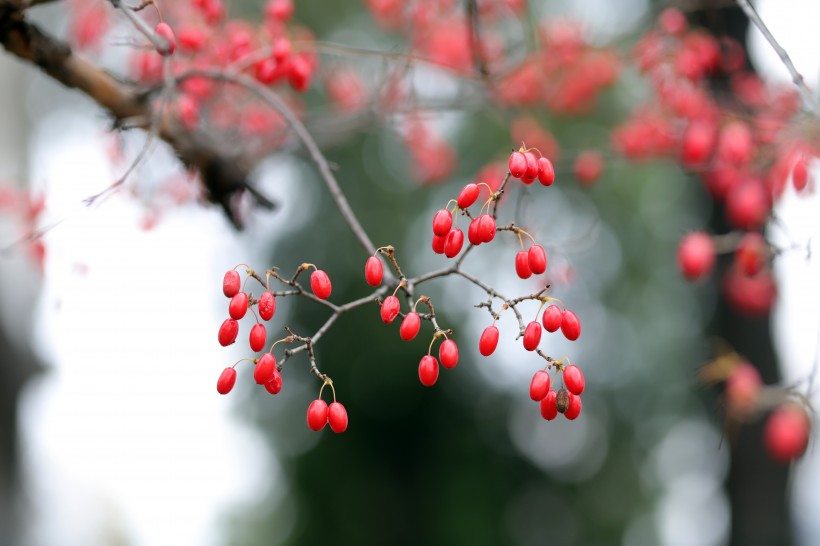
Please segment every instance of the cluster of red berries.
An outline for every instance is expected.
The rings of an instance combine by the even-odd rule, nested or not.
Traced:
[[[575,365],[564,365],[558,361],[558,371],[562,376],[564,387],[557,391],[550,388],[552,383],[549,373],[545,370],[540,370],[535,373],[530,384],[529,395],[532,400],[540,403],[540,413],[545,420],[554,420],[559,412],[570,420],[574,420],[581,414],[582,404],[580,396],[585,387],[585,381],[582,371]]]

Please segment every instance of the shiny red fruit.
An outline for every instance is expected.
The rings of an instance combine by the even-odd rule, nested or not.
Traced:
[[[276,372],[276,359],[271,353],[264,353],[257,361],[254,371],[254,379],[257,384],[264,385],[274,379]]]
[[[231,318],[224,321],[220,327],[218,334],[218,340],[221,346],[227,346],[234,343],[238,334],[239,327],[237,321]]]
[[[372,256],[367,259],[365,269],[365,281],[371,286],[375,287],[381,284],[383,277],[383,266],[381,261],[378,257]]]
[[[533,152],[525,152],[524,154],[526,162],[526,169],[524,174],[521,178],[525,184],[532,184],[538,175],[539,167],[538,159]]]
[[[496,232],[496,221],[490,214],[484,214],[478,218],[479,222],[478,227],[478,234],[482,242],[487,243],[494,239]]]
[[[236,320],[241,320],[245,315],[248,308],[248,295],[243,292],[239,292],[231,298],[229,305],[229,313],[230,317]]]
[[[542,316],[542,322],[544,329],[551,333],[556,331],[560,328],[563,316],[563,310],[554,304],[547,307]]]
[[[282,379],[280,373],[274,367],[274,372],[271,378],[268,382],[264,384],[265,389],[271,394],[274,395],[278,394],[281,390],[282,386]]]
[[[562,314],[561,328],[560,326],[562,332],[567,339],[571,341],[577,340],[581,332],[581,324],[577,316],[571,310],[567,310]]]
[[[433,233],[438,236],[443,237],[447,236],[451,229],[452,225],[452,214],[447,209],[441,209],[435,213],[432,224]]]
[[[164,39],[168,43],[168,47],[164,49],[157,49],[158,53],[164,56],[171,55],[173,54],[176,48],[176,40],[173,29],[166,22],[161,22],[156,25],[154,30],[156,34]]]
[[[460,229],[456,228],[449,232],[446,238],[444,249],[444,253],[448,258],[452,258],[459,254],[462,248],[464,240],[464,234]]]
[[[550,376],[545,370],[539,370],[534,375],[531,381],[529,393],[530,393],[530,398],[534,401],[540,401],[544,399],[550,391]]]
[[[266,330],[264,325],[260,323],[253,325],[249,335],[249,344],[251,349],[255,352],[263,350],[266,340]]]
[[[390,296],[386,297],[381,307],[380,315],[384,323],[388,324],[392,323],[397,316],[400,310],[400,300],[395,296]]]
[[[497,327],[493,325],[486,327],[482,334],[479,341],[479,352],[484,356],[488,356],[492,354],[497,347],[499,339],[499,331]]]
[[[326,299],[331,295],[332,287],[331,282],[326,272],[316,269],[311,275],[310,282],[313,293],[320,299]]]
[[[564,414],[567,419],[572,420],[576,419],[580,415],[582,408],[582,404],[580,396],[570,393],[568,393],[569,404]]]
[[[548,391],[545,397],[541,400],[540,409],[541,416],[545,419],[550,421],[556,418],[558,413],[556,402],[557,395],[556,391]]]
[[[348,416],[345,408],[340,402],[334,402],[329,405],[328,410],[327,419],[331,429],[336,433],[342,433],[348,428]]]
[[[572,394],[579,395],[583,392],[585,385],[585,380],[582,371],[576,365],[569,365],[564,368],[563,373],[563,378],[565,386]]]
[[[230,270],[225,273],[223,280],[223,294],[227,297],[231,298],[239,292],[241,283],[239,273],[234,270]]]
[[[275,315],[276,304],[274,295],[269,290],[262,293],[259,299],[258,306],[258,311],[261,318],[266,321],[270,320]]]
[[[434,235],[432,239],[432,248],[435,253],[440,254],[444,254],[446,242],[446,236],[442,236]]]
[[[461,209],[466,209],[476,202],[480,193],[480,188],[477,184],[471,183],[462,188],[457,200],[457,204]]]
[[[415,338],[419,331],[420,327],[420,317],[418,313],[413,311],[407,314],[400,325],[400,329],[399,333],[402,340],[409,341]]]
[[[516,178],[522,178],[526,172],[527,166],[526,158],[522,152],[516,151],[511,153],[508,163],[508,169],[512,176]]]
[[[529,259],[527,251],[521,250],[516,254],[515,259],[515,266],[516,274],[522,279],[526,279],[532,276],[532,272],[529,265]]]
[[[739,184],[731,189],[726,198],[726,213],[730,224],[736,228],[748,230],[757,230],[763,226],[771,210],[771,200],[763,184],[757,180],[747,180],[746,182]]]
[[[477,246],[483,243],[480,232],[480,218],[474,218],[471,222],[468,228],[468,232],[467,236],[470,243]]]
[[[540,342],[542,329],[540,323],[536,321],[532,321],[527,326],[523,338],[523,344],[525,349],[529,351],[534,351]]]
[[[439,358],[441,365],[447,368],[452,368],[456,366],[458,362],[458,347],[454,340],[450,339],[446,339],[439,347]]]
[[[805,452],[808,442],[810,422],[806,412],[799,406],[792,404],[787,404],[772,412],[765,424],[764,431],[764,445],[769,455],[775,460],[782,463],[788,463],[799,457]]]
[[[423,385],[429,387],[435,384],[438,378],[439,370],[438,362],[435,357],[429,355],[425,355],[420,362],[418,370],[419,379]]]
[[[538,161],[538,179],[541,184],[545,186],[550,186],[553,184],[555,177],[554,169],[550,160],[545,157],[541,157]]]
[[[530,247],[527,252],[529,268],[533,274],[541,274],[545,272],[547,267],[547,258],[546,253],[542,246],[536,244]]]
[[[689,280],[697,280],[709,275],[713,268],[715,263],[715,250],[713,242],[708,234],[701,232],[694,232],[685,236],[682,240],[678,248],[677,258],[679,268],[684,277]]]
[[[229,393],[233,388],[235,384],[237,376],[236,370],[232,367],[229,367],[224,369],[219,378],[217,384],[217,389],[218,393],[224,395]]]
[[[307,413],[307,423],[310,428],[315,431],[319,431],[327,424],[328,418],[328,405],[322,399],[315,399],[309,406]]]

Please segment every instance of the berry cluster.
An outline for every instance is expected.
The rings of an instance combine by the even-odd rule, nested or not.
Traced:
[[[540,370],[535,373],[531,381],[529,393],[532,400],[540,403],[540,411],[543,418],[550,421],[556,418],[558,413],[563,414],[568,420],[574,420],[579,416],[582,409],[582,404],[580,396],[585,386],[584,375],[576,365],[563,365],[562,361],[555,361],[557,368],[556,374],[560,372],[564,385],[559,391],[549,389],[552,381],[546,370]]]

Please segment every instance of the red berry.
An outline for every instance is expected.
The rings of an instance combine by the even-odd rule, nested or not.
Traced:
[[[572,420],[576,419],[580,415],[582,408],[582,404],[580,396],[570,393],[568,394],[569,403],[567,408],[564,412],[564,415],[567,419]]]
[[[418,312],[412,311],[405,316],[400,326],[400,336],[404,341],[409,341],[415,338],[419,331],[420,327],[420,318]],[[384,321],[386,322],[391,322],[392,321]],[[383,305],[382,309],[384,309]]]
[[[278,394],[281,390],[282,386],[282,379],[280,373],[274,367],[274,372],[271,378],[268,382],[264,384],[265,389],[271,394],[274,395]]]
[[[474,218],[471,222],[468,228],[468,238],[471,244],[478,246],[483,242],[481,238],[480,231],[480,218]]]
[[[556,397],[557,395],[556,391],[549,391],[541,401],[540,406],[540,413],[543,418],[550,421],[556,418],[558,413],[556,402]]]
[[[538,161],[539,170],[538,171],[538,179],[541,184],[545,186],[551,186],[554,181],[555,175],[553,166],[549,159],[542,157]]]
[[[375,287],[381,284],[383,277],[383,266],[381,260],[374,256],[372,256],[367,259],[365,269],[365,278],[367,283],[371,286]]]
[[[452,225],[452,215],[447,209],[441,209],[435,213],[432,224],[433,233],[438,236],[443,237],[447,236],[451,229]]]
[[[521,250],[516,254],[515,259],[515,269],[518,276],[522,279],[526,279],[532,276],[532,272],[530,268],[528,253],[527,251]]]
[[[226,297],[231,298],[239,292],[241,282],[239,273],[234,270],[230,270],[225,273],[223,280],[223,293]]]
[[[533,152],[525,152],[524,154],[526,162],[526,169],[524,174],[521,178],[525,184],[530,184],[534,182],[539,172],[539,166],[538,159]]]
[[[533,274],[541,274],[545,272],[547,267],[547,258],[545,250],[541,246],[536,244],[530,247],[527,252],[528,256],[529,269],[531,270]]]
[[[542,316],[542,322],[544,329],[551,333],[556,331],[560,328],[563,316],[563,311],[557,306],[553,304],[547,307]]]
[[[795,190],[801,191],[807,187],[808,181],[808,167],[806,159],[800,158],[795,163],[792,172],[792,180]]]
[[[508,161],[508,169],[512,176],[516,178],[522,178],[526,171],[527,167],[527,160],[523,153],[518,151],[512,152]]]
[[[259,299],[258,306],[258,311],[261,318],[266,321],[271,319],[275,315],[276,304],[274,295],[269,290],[262,293]]]
[[[487,243],[494,239],[496,232],[496,223],[494,218],[488,214],[484,214],[478,218],[479,222],[478,227],[478,234],[482,242]]]
[[[499,331],[497,327],[493,325],[486,327],[482,334],[479,341],[479,352],[484,356],[489,356],[494,352],[498,344],[499,336]]]
[[[380,310],[381,317],[384,323],[389,324],[397,317],[400,310],[400,300],[395,296],[392,295],[385,298]]]
[[[805,452],[808,442],[810,423],[805,411],[799,406],[792,404],[787,404],[774,411],[765,423],[764,434],[764,444],[769,455],[778,462],[787,463],[800,456]]]
[[[310,80],[312,73],[312,69],[308,60],[302,55],[297,55],[292,57],[288,65],[289,70],[288,75],[288,81],[293,89],[300,92],[306,91],[310,85]]]
[[[728,163],[738,166],[747,164],[751,158],[753,153],[753,136],[751,130],[747,124],[741,121],[733,121],[726,124],[721,131],[717,145],[717,154],[719,158]]]
[[[480,193],[480,188],[477,184],[471,183],[462,188],[457,200],[457,204],[461,209],[466,209],[476,202]]]
[[[717,136],[716,129],[713,123],[709,122],[695,120],[689,124],[683,134],[682,141],[681,159],[684,165],[689,166],[696,166],[702,164],[710,158],[714,150],[715,141]]]
[[[156,49],[162,56],[172,55],[176,48],[176,39],[172,28],[166,22],[161,22],[156,25],[154,32],[168,42],[167,49]]]
[[[545,370],[539,370],[534,375],[531,381],[530,388],[530,398],[534,401],[540,401],[544,399],[550,391],[550,376]]]
[[[236,370],[232,367],[228,367],[223,370],[217,382],[217,389],[218,393],[224,395],[229,393],[235,385],[237,374]]]
[[[424,386],[430,387],[436,383],[439,373],[439,369],[438,362],[435,357],[429,355],[425,355],[420,362],[418,370],[419,379]]]
[[[709,274],[713,268],[715,263],[715,250],[713,242],[708,234],[701,232],[694,232],[685,236],[680,243],[677,256],[679,268],[686,279],[690,280],[694,280],[702,278]]]
[[[759,229],[765,221],[771,209],[770,199],[762,183],[757,180],[749,180],[733,187],[726,197],[726,213],[730,224],[740,229],[753,230]]]
[[[229,305],[229,314],[231,318],[238,320],[242,319],[246,314],[248,307],[248,295],[243,292],[239,292],[231,298]]]
[[[574,312],[567,310],[563,313],[560,329],[566,338],[571,341],[577,340],[581,332],[581,324]]]
[[[600,155],[595,152],[582,152],[576,159],[574,166],[574,173],[577,180],[583,185],[588,186],[596,182],[601,175],[603,168],[603,161]]]
[[[322,399],[315,399],[309,406],[307,413],[307,423],[310,428],[315,431],[319,431],[324,427],[328,420],[328,405]]]
[[[283,22],[288,20],[293,15],[294,9],[293,0],[268,0],[265,6],[264,11],[266,18],[276,20]]]
[[[741,240],[736,250],[735,257],[735,261],[742,271],[747,275],[751,276],[757,274],[764,267],[768,253],[768,247],[764,238],[760,233],[754,232],[748,232]]]
[[[251,349],[255,352],[263,350],[266,340],[266,330],[264,325],[260,323],[253,325],[249,335],[249,344]]]
[[[462,248],[464,240],[464,234],[460,229],[456,228],[449,232],[446,238],[444,250],[445,255],[449,258],[452,258],[459,254]]]
[[[446,339],[439,347],[439,358],[442,366],[446,368],[452,368],[456,366],[458,362],[458,348],[454,340],[450,339]]]
[[[727,404],[731,410],[741,413],[747,413],[754,409],[760,392],[762,388],[762,380],[757,369],[747,362],[743,362],[733,369],[726,380],[724,392]]]
[[[435,253],[440,254],[444,254],[445,250],[447,236],[442,236],[434,235],[432,239],[432,248]]]
[[[326,299],[330,296],[332,289],[331,282],[326,272],[316,269],[311,275],[310,282],[313,293],[320,299]]]
[[[234,343],[238,334],[239,327],[237,321],[231,318],[224,321],[220,327],[218,334],[218,342],[224,347]]]
[[[576,365],[569,365],[564,368],[563,373],[563,378],[565,386],[572,394],[579,395],[583,392],[585,385],[585,380],[582,371]]]
[[[542,329],[541,324],[536,321],[532,321],[527,326],[523,338],[523,344],[525,349],[529,351],[534,351],[540,342]]]
[[[345,407],[340,403],[334,402],[329,405],[327,419],[331,429],[336,433],[342,433],[348,428],[348,416]]]
[[[264,385],[272,380],[277,372],[276,369],[276,358],[270,353],[265,353],[258,359],[253,373],[255,382],[260,385]]]

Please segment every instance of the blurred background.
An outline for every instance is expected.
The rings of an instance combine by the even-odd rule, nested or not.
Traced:
[[[249,211],[245,231],[236,232],[220,210],[162,190],[195,193],[172,152],[159,144],[126,188],[90,208],[81,201],[111,185],[142,147],[145,136],[110,137],[110,123],[94,104],[3,54],[0,59],[0,179],[6,188],[29,188],[33,205],[42,198],[43,253],[35,245],[16,243],[26,232],[15,213],[0,217],[0,451],[0,544],[53,545],[389,544],[736,545],[820,544],[820,458],[813,447],[791,468],[771,461],[762,453],[761,426],[751,425],[728,437],[724,432],[719,390],[697,384],[697,371],[726,341],[758,365],[767,383],[804,379],[817,364],[820,300],[818,265],[800,253],[786,254],[775,264],[780,294],[773,315],[749,320],[724,307],[716,281],[691,286],[677,272],[675,252],[682,234],[719,225],[718,214],[702,185],[671,162],[630,163],[606,153],[604,175],[594,187],[580,187],[560,160],[554,187],[517,186],[500,208],[500,220],[522,225],[549,249],[551,292],[582,318],[583,334],[576,343],[551,335],[541,345],[553,357],[568,356],[585,371],[587,387],[580,419],[545,422],[528,396],[529,380],[542,363],[514,340],[514,321],[502,318],[500,348],[488,359],[477,354],[478,335],[489,323],[482,292],[458,277],[432,282],[418,289],[433,298],[442,327],[453,328],[461,351],[458,368],[443,371],[434,389],[419,386],[416,365],[426,350],[428,327],[414,342],[402,342],[395,326],[384,326],[374,304],[342,316],[316,348],[318,365],[329,374],[351,420],[345,434],[314,433],[305,426],[305,411],[320,387],[302,354],[286,363],[282,392],[274,397],[252,384],[250,366],[239,364],[237,386],[229,396],[218,396],[213,386],[222,369],[249,355],[243,343],[221,349],[215,333],[228,314],[220,282],[225,271],[243,263],[259,271],[277,265],[287,275],[303,262],[315,263],[330,275],[337,304],[369,294],[361,272],[366,256],[350,233],[304,151],[296,145],[268,155],[254,172],[255,184],[280,205],[274,212]],[[509,127],[521,112],[488,107],[467,83],[423,65],[413,75],[431,99],[446,105],[423,114],[453,149],[458,163],[440,184],[421,184],[412,174],[414,163],[390,125],[335,126],[318,89],[306,94],[310,122],[354,209],[377,246],[393,244],[405,274],[416,275],[445,265],[446,259],[430,251],[429,219],[491,160],[505,161],[511,147]],[[530,19],[580,17],[591,42],[629,48],[666,5],[645,0],[529,3]],[[563,117],[536,110],[528,113],[555,136],[563,155],[609,146],[609,134],[648,89],[629,69],[585,117]],[[298,0],[294,17],[322,41],[394,52],[405,46],[396,34],[376,29],[364,4]],[[762,16],[815,90],[820,60],[813,26],[820,17],[817,1],[757,1]],[[522,282],[513,273],[514,244],[480,248],[465,260],[464,268],[508,295],[538,291],[545,278]],[[789,81],[777,57],[732,7],[710,7],[690,12],[747,41],[753,66],[766,80]],[[770,229],[770,237],[804,241],[820,235],[817,195],[798,197],[787,191],[776,212],[786,229]],[[280,299],[267,339],[283,338],[285,325],[306,336],[327,320],[327,309],[306,300]],[[45,7],[34,17],[58,35],[66,35],[65,14],[76,2]],[[111,67],[123,62],[116,29],[100,58]],[[261,2],[234,1],[230,13],[257,18]],[[357,61],[323,52],[321,66]],[[380,85],[377,65],[367,85]]]

